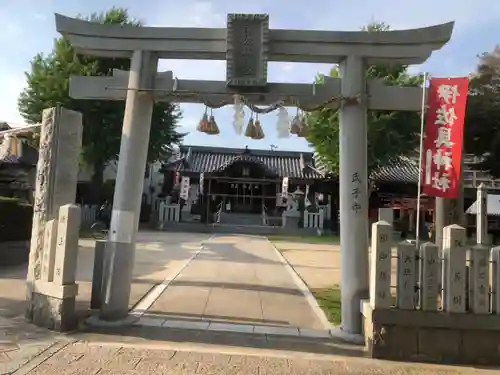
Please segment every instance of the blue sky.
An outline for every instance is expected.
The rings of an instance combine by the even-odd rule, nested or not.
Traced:
[[[290,0],[286,1],[254,0],[247,2],[223,0],[185,0],[181,1],[125,0],[120,1],[98,0],[0,0],[0,22],[3,30],[0,34],[0,47],[3,52],[0,58],[0,120],[16,123],[23,123],[22,117],[18,114],[16,103],[19,93],[25,85],[24,72],[28,70],[31,58],[38,52],[50,53],[54,40],[58,36],[55,30],[53,13],[57,12],[69,16],[104,11],[112,6],[127,7],[131,15],[142,20],[147,26],[225,27],[227,13],[270,13],[270,28],[332,30],[357,30],[371,21],[383,21],[395,29],[416,28],[455,20],[456,24],[451,42],[431,57],[424,65],[411,67],[413,72],[427,71],[436,76],[456,76],[465,75],[474,70],[478,54],[492,50],[500,40],[500,0],[423,0],[418,1],[398,0]],[[307,150],[308,146],[306,141],[297,138],[277,139],[275,130],[276,113],[260,117],[266,135],[265,139],[258,141],[235,135],[231,123],[232,113],[230,107],[214,112],[222,133],[217,136],[210,136],[194,131],[203,109],[200,105],[181,105],[185,116],[181,122],[182,130],[190,132],[184,143],[230,147],[268,148],[272,144],[278,145],[281,150]],[[161,60],[159,70],[172,70],[177,77],[191,79],[225,80],[225,62],[203,61]],[[318,72],[328,72],[330,65],[321,64],[270,63],[268,81],[310,83]]]

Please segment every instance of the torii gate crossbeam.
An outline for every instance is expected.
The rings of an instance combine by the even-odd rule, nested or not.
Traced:
[[[361,334],[360,300],[368,297],[368,239],[367,132],[366,114],[368,109],[419,111],[422,89],[390,87],[379,81],[365,82],[366,68],[374,64],[420,64],[450,40],[454,22],[420,29],[382,32],[352,32],[297,30],[269,30],[269,15],[255,14],[228,14],[227,29],[187,28],[163,28],[97,24],[56,15],[56,28],[81,53],[94,56],[131,58],[130,73],[116,71],[112,77],[72,77],[70,90],[72,98],[91,99],[126,100],[126,106],[110,234],[107,249],[108,262],[104,282],[105,293],[100,315],[104,319],[117,320],[127,316],[136,236],[153,101],[202,102],[195,91],[201,92],[215,101],[229,98],[234,94],[242,93],[254,105],[268,104],[280,100],[293,104],[286,96],[291,95],[304,105],[317,105],[329,97],[356,98],[353,102],[341,100],[333,105],[340,105],[340,188],[342,329],[348,333]],[[267,83],[267,61],[278,61],[340,64],[340,79],[329,79],[314,92],[312,85]],[[172,72],[156,73],[158,58],[227,60],[227,82],[174,80]]]

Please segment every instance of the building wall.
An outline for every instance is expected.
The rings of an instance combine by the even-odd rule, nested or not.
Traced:
[[[163,174],[159,172],[161,165],[160,161],[154,163],[150,163],[146,166],[149,168],[149,173],[146,173],[143,184],[143,193],[146,194],[147,199],[147,203],[151,203],[161,191],[161,187],[163,183]],[[117,161],[112,161],[106,165],[103,175],[103,182],[116,180],[117,170]],[[92,167],[82,166],[79,171],[78,178],[79,183],[91,182],[93,171]]]
[[[476,189],[481,183],[485,184],[487,188],[491,189],[500,190],[500,179],[495,179],[490,176],[489,173],[479,170],[472,168],[471,164],[480,162],[480,159],[481,158],[469,155],[464,156],[464,166],[465,164],[464,173],[464,186],[467,188],[472,188]]]

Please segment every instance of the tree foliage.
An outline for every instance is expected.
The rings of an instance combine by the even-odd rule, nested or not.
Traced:
[[[374,111],[368,111],[367,117],[368,131],[367,137],[368,143],[368,173],[380,166],[386,165],[397,157],[413,154],[418,149],[420,128],[420,114],[416,112]],[[310,114],[307,119],[310,130],[307,139],[317,153],[322,164],[331,173],[338,174],[339,168],[339,109],[324,108]],[[387,85],[398,86],[422,86],[422,77],[408,75],[406,66],[382,66],[370,66],[366,72],[367,79],[383,79]],[[381,32],[388,31],[389,27],[382,23],[373,23],[362,29],[371,32]],[[338,66],[334,66],[328,74],[332,77],[339,77]],[[317,81],[320,85],[323,77],[318,75]]]
[[[479,58],[479,62],[475,73],[472,77],[469,84],[469,93],[467,103],[464,132],[464,144],[466,152],[472,153],[478,156],[483,157],[483,161],[479,165],[480,169],[488,171],[495,177],[500,177],[500,46],[498,46],[491,52],[482,54]]]
[[[116,58],[96,58],[77,55],[67,39],[62,37],[56,40],[54,50],[48,56],[38,53],[31,62],[31,72],[26,72],[27,86],[18,98],[18,109],[28,123],[40,123],[43,109],[60,105],[66,108],[79,111],[83,114],[83,127],[82,158],[84,163],[94,168],[94,181],[98,183],[102,182],[102,173],[106,163],[116,159],[120,149],[121,133],[125,105],[125,101],[76,100],[69,97],[69,79],[71,75],[92,76],[111,76],[113,69],[130,70],[130,59]],[[171,145],[180,143],[184,135],[176,132],[176,125],[181,116],[180,108],[169,103],[155,103],[153,111],[150,141],[148,153],[148,162],[164,158],[170,152]],[[113,8],[105,13],[95,13],[86,18],[91,21],[106,24],[134,25],[140,27],[140,22],[130,17],[125,9]]]

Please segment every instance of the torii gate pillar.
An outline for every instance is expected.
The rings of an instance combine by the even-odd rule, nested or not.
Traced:
[[[369,290],[368,263],[368,196],[367,173],[367,126],[366,85],[365,80],[366,68],[362,57],[356,56],[348,56],[340,63],[341,93],[343,97],[359,97],[359,103],[343,103],[339,112],[340,134],[340,198],[341,278],[341,290],[342,302],[341,307],[342,329],[349,333],[361,333],[360,304],[361,299],[368,297]]]
[[[152,52],[140,51],[134,51],[132,55],[121,141],[109,236],[106,246],[103,275],[103,292],[100,318],[104,320],[115,320],[125,318],[128,314],[129,301],[135,256],[135,238],[138,229],[148,148],[153,106],[153,92],[146,89],[153,89],[153,82],[157,69],[158,58]]]

